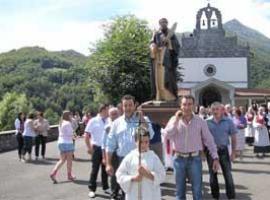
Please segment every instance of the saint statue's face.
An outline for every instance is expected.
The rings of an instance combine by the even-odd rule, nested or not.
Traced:
[[[167,30],[168,22],[167,20],[163,19],[159,21],[160,29],[163,30]]]

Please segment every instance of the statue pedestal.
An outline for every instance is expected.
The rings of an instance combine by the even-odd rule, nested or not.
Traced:
[[[172,117],[179,108],[178,101],[150,101],[143,103],[140,107],[144,114],[150,118],[151,122],[159,124],[163,127],[166,126],[167,122],[169,121],[170,117]]]

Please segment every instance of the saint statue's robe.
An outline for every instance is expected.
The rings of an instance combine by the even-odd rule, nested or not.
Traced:
[[[141,200],[161,200],[161,194],[160,185],[165,179],[166,174],[165,169],[157,155],[153,151],[149,150],[141,153],[141,165],[150,170],[154,177],[153,181],[149,179],[144,177],[140,183],[132,181],[131,180],[132,177],[138,174],[139,158],[139,153],[137,149],[132,151],[124,158],[116,172],[117,181],[120,185],[126,195],[126,200],[138,200],[139,195],[138,192],[140,186],[141,190]]]
[[[164,66],[164,73],[162,76],[163,80],[159,80],[157,81],[162,81],[162,84],[164,84],[164,88],[171,94],[172,94],[175,99],[177,98],[177,90],[178,90],[176,77],[177,75],[176,71],[178,66],[178,57],[180,46],[177,38],[175,34],[172,35],[169,39],[169,41],[170,45],[164,43],[164,39],[167,35],[168,33],[160,31],[159,31],[154,34],[154,35],[152,39],[151,44],[156,44],[157,48],[160,49],[164,49],[164,53],[162,55],[162,59],[161,57],[163,68]],[[157,90],[156,70],[157,68],[156,63],[156,58],[152,58],[151,61],[151,82],[152,94],[152,98],[156,98]],[[170,99],[165,99],[161,97],[162,99],[160,100],[172,100],[169,96]]]

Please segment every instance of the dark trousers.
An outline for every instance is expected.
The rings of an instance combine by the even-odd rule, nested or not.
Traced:
[[[158,143],[150,144],[150,149],[156,153],[156,154],[164,165],[163,152],[163,146],[161,142],[156,142]]]
[[[18,155],[21,160],[22,153],[23,155],[23,150],[24,142],[22,141],[24,141],[23,137],[21,133],[18,133],[16,136],[17,141],[18,145]]]
[[[23,138],[24,148],[22,149],[24,149],[23,154],[24,156],[27,152],[28,153],[31,155],[32,149],[32,142],[33,138],[30,136],[23,136]]]
[[[119,192],[121,191],[121,188],[117,181],[115,174],[115,173],[120,165],[122,160],[123,160],[123,157],[118,157],[116,153],[113,153],[112,156],[112,164],[114,171],[113,177],[112,175],[111,178],[111,189],[112,191],[111,198],[118,199]],[[124,194],[122,190],[122,193],[120,197],[120,199],[124,199]]]
[[[225,180],[226,190],[226,194],[229,200],[230,199],[234,199],[235,197],[235,190],[234,183],[231,171],[231,164],[228,148],[225,146],[224,148],[218,149],[218,152],[219,160],[223,175]],[[209,151],[206,151],[208,167],[209,168],[210,180],[210,185],[211,189],[212,197],[216,199],[219,199],[219,186],[218,182],[217,173],[212,170],[213,162],[213,160],[209,153]]]
[[[108,183],[108,176],[106,172],[105,165],[102,164],[102,150],[100,146],[95,146],[94,144],[93,148],[92,159],[92,170],[90,176],[89,184],[88,186],[90,190],[95,192],[97,187],[97,186],[96,182],[100,166],[101,166],[101,174],[102,184],[103,190],[105,190],[109,188]]]
[[[46,145],[47,137],[42,135],[37,135],[35,139],[35,156],[38,157],[39,157],[39,152],[40,146],[41,144],[41,154],[43,158],[45,155],[46,149]]]

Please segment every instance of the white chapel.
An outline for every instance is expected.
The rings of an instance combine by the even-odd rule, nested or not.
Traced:
[[[250,77],[250,50],[248,45],[242,46],[237,43],[237,36],[227,37],[223,28],[221,12],[209,4],[206,7],[199,10],[196,17],[196,27],[190,36],[183,35],[180,41],[181,45],[179,56],[179,62],[183,68],[180,72],[184,75],[183,82],[179,83],[179,95],[191,94],[195,97],[197,105],[201,105],[208,106],[215,101],[219,101],[225,104],[229,103],[233,105],[250,105],[255,100],[263,100],[265,96],[270,94],[270,90],[249,89]]]

